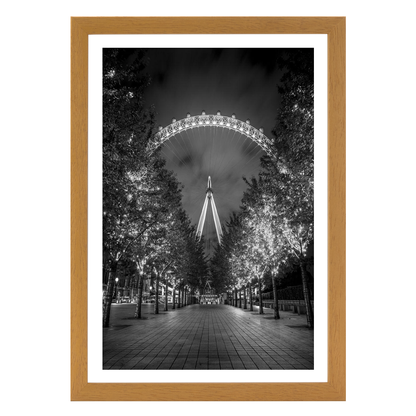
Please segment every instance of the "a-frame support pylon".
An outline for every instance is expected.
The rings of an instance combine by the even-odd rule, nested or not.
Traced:
[[[211,183],[211,179],[209,175],[208,182],[205,200],[203,206],[202,210],[197,229],[197,238],[201,239],[203,229],[206,217],[206,216],[208,206],[209,202],[211,205],[214,221],[216,231],[219,244],[221,244],[222,234],[222,230],[215,203],[212,190]]]

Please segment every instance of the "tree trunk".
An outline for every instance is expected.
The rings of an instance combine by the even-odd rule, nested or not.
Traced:
[[[278,308],[278,299],[277,286],[276,279],[274,275],[272,275],[273,290],[274,302],[274,319],[280,319],[280,316]]]
[[[261,286],[261,278],[259,277],[259,295],[259,314],[264,314],[263,307],[262,291]]]
[[[302,280],[304,297],[306,309],[307,319],[307,324],[310,329],[314,328],[314,316],[313,311],[310,300],[309,290],[307,281],[306,276],[305,264],[301,261],[300,268],[301,266]]]
[[[175,304],[176,300],[176,279],[175,279],[173,284],[172,299],[172,309],[175,309],[176,308]]]
[[[247,287],[245,285],[243,290],[244,300],[244,309],[247,309],[247,300],[246,291]]]
[[[136,272],[133,277],[133,278],[130,279],[129,292],[130,302],[132,302],[134,297],[134,290],[136,286],[137,275],[140,273]]]
[[[241,293],[241,288],[238,293],[239,293],[239,308],[242,308],[242,304]]]
[[[252,296],[252,292],[251,281],[249,284],[249,299],[250,307],[250,311],[253,311],[253,305]]]
[[[235,287],[234,292],[234,297],[235,301],[234,303],[235,307],[238,307],[238,303],[236,302],[238,302],[237,297],[237,290]]]
[[[158,314],[159,312],[159,272],[156,273],[155,291],[155,299],[154,314]]]
[[[129,292],[129,288],[130,280],[131,279],[130,275],[127,275],[125,279],[123,290],[123,296],[128,296]]]
[[[144,283],[142,275],[139,275],[138,287],[137,300],[134,317],[137,319],[141,319],[141,307],[142,303],[143,285]]]
[[[104,296],[103,303],[103,327],[105,328],[109,326],[110,315],[111,309],[111,305],[112,297],[114,289],[115,278],[117,270],[118,262],[113,262],[110,267],[110,271],[108,276],[107,289],[106,295]]]
[[[163,310],[168,311],[168,281],[166,278],[165,289],[165,309]]]
[[[179,309],[181,307],[180,304],[181,291],[179,287],[178,292],[178,299],[177,308]]]

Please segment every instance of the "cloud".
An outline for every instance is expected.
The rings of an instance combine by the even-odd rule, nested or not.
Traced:
[[[262,127],[268,136],[274,126],[279,99],[276,86],[282,73],[273,65],[280,52],[276,49],[150,49],[149,53],[150,63],[148,70],[152,78],[152,84],[146,94],[146,102],[155,106],[158,124],[164,127],[172,122],[172,118],[180,119],[185,118],[188,111],[192,115],[200,114],[203,110],[208,114],[214,114],[218,111],[225,115],[235,114],[240,120],[250,119],[251,124],[258,128]],[[246,187],[242,177],[250,177],[257,174],[260,166],[259,162],[263,152],[258,146],[240,134],[217,127],[204,127],[183,132],[170,140],[163,146],[163,153],[167,161],[167,168],[174,171],[183,186],[183,204],[193,222],[197,225],[204,201],[208,175],[211,176],[216,205],[221,223],[225,223],[233,211],[238,211],[244,191]],[[215,229],[210,213],[207,214],[206,229],[209,238],[215,240]]]

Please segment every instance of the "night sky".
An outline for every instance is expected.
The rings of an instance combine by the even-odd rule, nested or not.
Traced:
[[[155,107],[158,125],[165,127],[175,118],[179,120],[186,117],[186,114],[197,115],[204,111],[208,114],[215,114],[220,110],[222,115],[230,116],[234,113],[242,121],[250,120],[251,125],[257,128],[263,127],[265,136],[271,137],[271,131],[274,126],[279,100],[277,88],[281,73],[276,67],[275,60],[283,52],[277,49],[177,49],[148,49],[149,64],[147,70],[151,76],[152,82],[146,93],[146,103]],[[194,224],[198,223],[204,201],[208,176],[212,177],[212,187],[219,216],[222,225],[228,220],[232,211],[238,211],[243,193],[246,187],[242,177],[249,177],[258,174],[260,157],[265,153],[255,143],[241,135],[219,127],[206,127],[189,130],[163,144],[162,152],[167,161],[167,168],[175,172],[179,181],[183,184],[183,205]],[[213,246],[217,240],[210,208],[207,213],[204,231],[207,240],[206,249],[208,254],[212,254]]]

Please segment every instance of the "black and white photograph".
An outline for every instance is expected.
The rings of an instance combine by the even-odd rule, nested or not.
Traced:
[[[173,48],[103,48],[102,53],[102,156],[102,290],[103,370],[314,370],[314,48]]]

